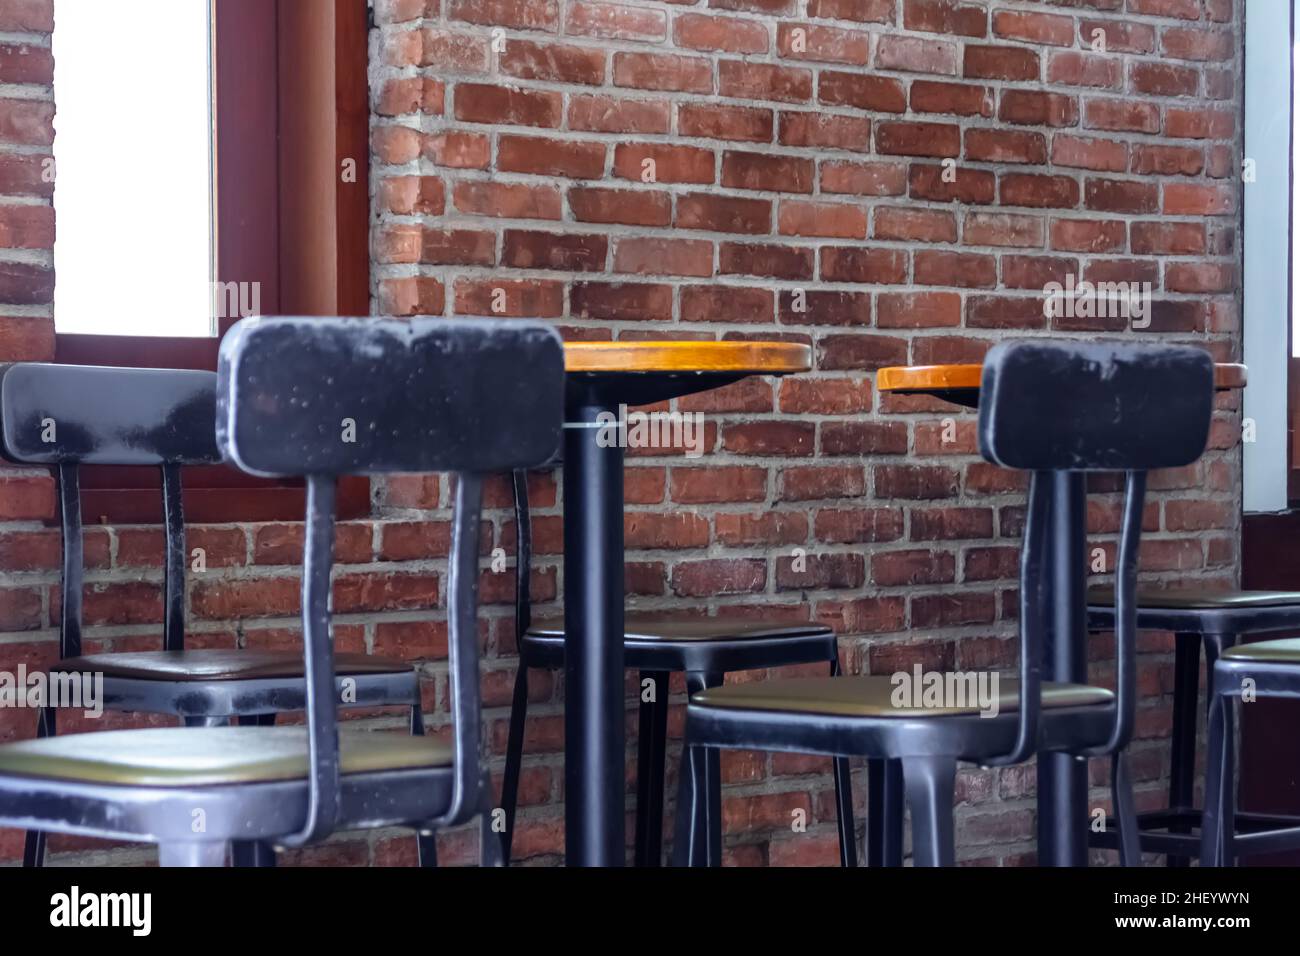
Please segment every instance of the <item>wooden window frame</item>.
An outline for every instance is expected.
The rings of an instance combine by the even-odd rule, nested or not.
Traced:
[[[322,10],[321,0],[212,0],[213,180],[215,279],[221,282],[258,282],[263,315],[366,315],[369,311],[369,246],[367,40],[369,17],[366,0],[332,0],[332,11]],[[186,469],[184,499],[187,520],[198,522],[302,520],[306,497],[301,479],[260,479],[225,465]],[[162,337],[56,333],[55,361],[67,364],[215,369],[220,338],[237,319],[220,319],[216,337]],[[117,524],[161,521],[160,476],[155,468],[90,467],[82,468],[82,507],[88,520]],[[370,514],[369,480],[350,476],[339,481],[338,517],[355,518]],[[355,177],[341,176],[344,160],[355,162]]]

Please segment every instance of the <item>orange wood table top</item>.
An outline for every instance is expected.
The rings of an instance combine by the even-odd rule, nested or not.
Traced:
[[[977,402],[982,372],[982,364],[947,364],[940,365],[898,366],[881,368],[877,373],[876,383],[878,391],[904,394],[931,394],[959,404],[974,406]],[[1247,369],[1245,365],[1233,363],[1215,363],[1215,388],[1224,390],[1244,387],[1247,381]]]
[[[615,374],[620,373],[670,373],[785,374],[809,371],[812,366],[812,348],[804,344],[768,341],[684,341],[569,342],[565,344],[566,371],[573,373]]]

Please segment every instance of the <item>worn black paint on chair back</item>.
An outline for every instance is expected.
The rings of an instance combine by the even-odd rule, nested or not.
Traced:
[[[219,369],[218,440],[224,452],[245,471],[267,476],[442,471],[492,472],[537,463],[550,457],[559,443],[563,406],[563,346],[553,328],[527,321],[415,319],[410,321],[303,318],[253,318],[236,323],[222,343]]]
[[[1005,467],[1034,470],[1144,470],[1183,466],[1202,454],[1208,435],[1213,396],[1213,361],[1208,353],[1198,348],[1056,341],[1023,341],[999,344],[988,353],[983,368],[979,417],[980,453],[988,460]]]
[[[0,454],[16,462],[53,465],[59,486],[63,562],[60,655],[64,659],[81,654],[83,562],[82,521],[79,498],[79,465],[156,465],[161,469],[165,532],[164,591],[164,649],[181,650],[184,642],[184,585],[186,554],[181,497],[181,466],[217,463],[221,459],[215,443],[216,374],[206,371],[73,366],[39,363],[23,363],[0,367]]]
[[[454,826],[478,811],[485,778],[482,768],[477,615],[478,553],[482,473],[540,464],[554,453],[562,429],[564,377],[562,342],[551,327],[535,322],[273,318],[241,321],[228,333],[220,352],[217,438],[223,453],[243,468],[259,474],[308,476],[308,508],[302,599],[311,769],[309,815],[303,831],[284,842],[295,846],[323,838],[335,825],[339,796],[338,738],[329,603],[336,477],[342,474],[442,470],[456,472],[456,495],[447,590],[454,777],[450,807],[434,822]]]
[[[1126,472],[1126,486],[1116,568],[1116,646],[1117,700],[1114,723],[1106,743],[1088,752],[1093,755],[1112,754],[1127,745],[1132,733],[1136,700],[1136,571],[1147,470],[1186,465],[1203,453],[1209,429],[1213,394],[1213,363],[1208,353],[1194,348],[1036,341],[1000,344],[989,351],[983,370],[979,425],[980,453],[995,464],[1032,471],[1020,576],[1020,674],[1022,693],[1017,741],[1011,753],[988,763],[998,765],[1020,762],[1034,753],[1040,707],[1040,675],[1046,626],[1056,617],[1048,601],[1068,600],[1063,594],[1050,594],[1048,564],[1052,473],[1099,470]]]

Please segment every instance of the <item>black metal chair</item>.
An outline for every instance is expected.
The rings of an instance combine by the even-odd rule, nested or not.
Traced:
[[[222,343],[217,391],[217,446],[236,465],[259,476],[306,476],[307,508],[302,594],[306,727],[186,727],[49,736],[0,746],[0,824],[44,831],[157,842],[163,865],[221,865],[231,842],[301,846],[321,839],[337,828],[409,826],[426,833],[482,814],[485,861],[499,859],[499,843],[486,827],[492,789],[481,758],[477,598],[481,474],[542,462],[554,452],[562,422],[563,360],[561,341],[550,327],[528,322],[419,320],[255,319],[236,324]],[[449,639],[450,745],[432,737],[337,730],[338,678],[332,644],[330,602],[336,480],[339,475],[444,470],[457,472],[452,542],[446,588]]]
[[[683,620],[642,614],[626,621],[624,639],[625,668],[639,671],[642,692],[639,713],[634,861],[637,866],[661,866],[670,673],[685,672],[688,694],[721,685],[726,672],[828,662],[832,676],[840,671],[836,636],[830,628],[816,624],[779,624],[715,618]],[[564,665],[564,621],[533,623],[531,595],[532,536],[526,472],[519,469],[512,474],[517,533],[515,637],[519,660],[513,695],[502,794],[505,822],[502,840],[503,858],[510,861],[523,749],[528,693],[528,668],[561,669]],[[857,866],[849,760],[836,758],[834,768],[841,865]],[[721,791],[720,768],[715,752],[707,763],[707,787]]]
[[[215,442],[217,374],[205,371],[117,368],[25,363],[0,367],[0,455],[15,462],[52,466],[58,481],[62,558],[59,664],[51,670],[51,680],[78,685],[89,675],[103,675],[103,709],[175,715],[189,726],[215,726],[231,722],[272,725],[278,713],[306,708],[303,658],[296,651],[185,649],[185,589],[187,554],[182,503],[181,468],[221,462]],[[163,650],[82,654],[84,560],[79,478],[82,465],[154,466],[160,469],[165,533]],[[410,706],[412,733],[423,733],[418,675],[409,662],[356,653],[337,655],[338,684],[347,684],[349,706]],[[274,865],[274,855],[267,847],[235,846],[237,865]],[[23,864],[42,865],[45,855],[45,834],[28,831]],[[38,716],[38,737],[55,735],[57,707],[43,707]],[[431,838],[419,837],[421,861],[428,866],[436,862],[436,848]]]
[[[1238,857],[1300,849],[1300,817],[1266,817],[1236,813],[1234,747],[1235,701],[1239,698],[1248,703],[1261,697],[1300,698],[1300,639],[1284,639],[1242,645],[1224,650],[1214,667],[1211,680],[1204,815],[1201,826],[1200,862],[1202,866],[1235,866]]]
[[[1133,729],[1135,702],[1135,577],[1147,470],[1186,464],[1203,453],[1212,409],[1212,360],[1199,349],[1028,341],[997,345],[986,356],[981,389],[979,432],[981,454],[996,465],[1032,471],[1020,568],[1018,681],[1002,682],[994,716],[979,715],[993,700],[974,702],[951,694],[938,708],[894,697],[897,680],[883,676],[782,680],[713,689],[694,695],[689,703],[674,852],[677,864],[716,865],[721,853],[720,807],[701,782],[707,750],[725,746],[899,760],[913,827],[912,852],[916,865],[951,865],[955,859],[953,796],[958,760],[1003,767],[1049,751],[1112,758],[1112,793],[1121,825],[1121,854],[1124,864],[1139,864],[1132,792],[1124,751]],[[1117,693],[1091,686],[1042,682],[1043,633],[1057,602],[1046,561],[1050,529],[1063,521],[1052,509],[1052,476],[1061,471],[1124,471],[1126,476],[1117,577]],[[887,825],[901,827],[901,812]]]
[[[1198,588],[1142,589],[1138,589],[1137,629],[1172,631],[1175,637],[1173,708],[1168,808],[1138,814],[1138,826],[1142,847],[1145,852],[1166,853],[1168,866],[1185,866],[1199,853],[1201,812],[1195,808],[1195,782],[1201,645],[1205,647],[1207,688],[1212,685],[1215,663],[1225,651],[1249,635],[1300,629],[1300,592],[1216,590]],[[1105,632],[1114,628],[1114,594],[1111,588],[1095,588],[1088,591],[1088,629]],[[1300,825],[1300,818],[1244,813],[1237,816],[1236,827],[1244,832]],[[1103,832],[1089,832],[1090,846],[1115,848],[1115,835],[1109,824]],[[1213,698],[1207,694],[1207,708]]]

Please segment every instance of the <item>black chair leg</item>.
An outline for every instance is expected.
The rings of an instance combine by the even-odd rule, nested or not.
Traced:
[[[850,764],[848,758],[838,757],[833,762],[837,812],[837,825],[841,867],[852,867],[858,866],[856,836],[853,812],[853,797]],[[837,652],[830,660],[830,676],[835,677],[840,675],[840,664]]]
[[[868,764],[868,822],[867,847],[868,867],[901,867],[903,863],[904,798],[902,765],[898,759],[869,759]]]
[[[669,673],[644,671],[640,675],[640,697],[637,766],[637,793],[634,865],[640,867],[661,867],[662,852],[667,726],[669,703]]]
[[[501,802],[504,813],[504,829],[499,835],[501,846],[501,855],[505,866],[510,863],[520,775],[528,694],[527,668],[521,658],[518,669],[513,694],[506,752],[506,760],[503,777]]]
[[[1135,802],[1126,754],[1122,751],[1117,751],[1112,756],[1111,778],[1112,782],[1112,800],[1113,810],[1119,828],[1120,858],[1121,865],[1127,867],[1137,867],[1142,865],[1140,839],[1137,822]]]
[[[159,845],[159,867],[221,867],[226,865],[228,844],[221,841],[165,843]]]
[[[721,806],[720,755],[716,748],[691,745],[689,715],[684,738],[674,838],[674,866],[721,866]],[[725,677],[721,672],[690,671],[686,675],[688,697],[709,687],[719,686]]]
[[[956,760],[950,757],[928,756],[902,757],[903,776],[908,808],[912,814],[913,837],[912,851],[914,866],[955,866],[954,800],[956,768]]]
[[[1234,866],[1232,845],[1235,814],[1233,750],[1233,702],[1230,696],[1212,692],[1207,745],[1207,761],[1205,807],[1202,818],[1201,839],[1201,866]]]
[[[1199,636],[1194,634],[1176,634],[1170,776],[1169,783],[1169,809],[1176,811],[1194,807],[1194,789],[1200,670],[1200,647]],[[1181,867],[1190,865],[1190,858],[1170,853],[1165,860],[1169,867]],[[1168,828],[1171,833],[1189,833],[1191,828],[1186,823],[1175,823]]]
[[[47,837],[43,831],[28,830],[25,835],[23,867],[40,867],[44,865]],[[38,712],[37,739],[56,735],[56,713],[54,708],[46,707]]]
[[[680,772],[674,832],[673,865],[696,867],[721,866],[721,829],[720,806],[717,812],[711,812],[707,782],[709,761],[711,748],[690,744],[689,718],[683,745],[682,764]]]

